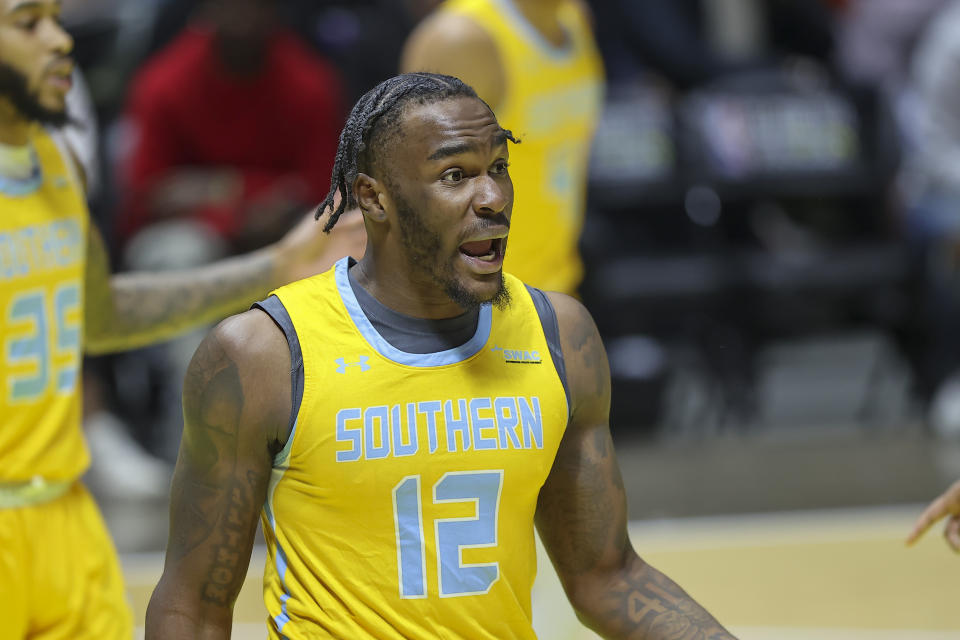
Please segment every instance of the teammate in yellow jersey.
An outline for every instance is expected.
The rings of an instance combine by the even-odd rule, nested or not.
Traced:
[[[511,235],[512,252],[505,260],[505,269],[531,285],[574,295],[584,272],[577,245],[584,219],[588,162],[591,140],[599,117],[603,91],[603,69],[583,3],[578,0],[447,0],[413,32],[406,45],[401,63],[402,71],[428,71],[454,75],[473,87],[494,112],[499,121],[510,127],[522,142],[512,153],[511,174],[519,189]]]
[[[229,638],[233,604],[246,573],[259,514],[269,546],[264,588],[269,638],[317,639],[533,638],[530,590],[536,570],[534,527],[538,529],[573,605],[586,623],[606,638],[732,638],[714,619],[677,585],[638,557],[627,537],[625,493],[609,433],[610,384],[606,356],[593,320],[580,303],[565,294],[543,292],[502,271],[511,223],[514,187],[507,169],[509,133],[470,87],[453,77],[418,72],[391,78],[364,95],[354,107],[340,138],[329,205],[338,191],[343,199],[327,224],[334,225],[341,210],[357,204],[363,212],[369,245],[361,262],[344,259],[328,272],[281,288],[250,311],[224,321],[208,335],[194,356],[184,386],[185,430],[173,483],[170,533],[164,571],[147,610],[147,638]]]
[[[88,219],[81,176],[66,147],[58,142],[57,127],[68,121],[65,104],[73,67],[71,38],[59,25],[59,0],[0,0],[0,638],[130,640],[132,622],[114,549],[92,498],[78,480],[90,462],[80,425],[80,371],[82,350],[101,353],[155,342],[196,324],[214,321],[267,293],[271,288],[304,274],[316,260],[332,264],[331,252],[342,256],[349,247],[305,225],[274,247],[195,271],[110,277],[102,241]]]

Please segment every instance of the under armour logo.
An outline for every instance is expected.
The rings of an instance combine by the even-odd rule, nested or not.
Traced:
[[[372,367],[368,364],[369,356],[363,355],[358,357],[358,362],[347,362],[342,357],[335,359],[335,363],[338,365],[336,371],[341,374],[345,374],[347,367],[356,366],[360,368],[361,372],[369,370]]]

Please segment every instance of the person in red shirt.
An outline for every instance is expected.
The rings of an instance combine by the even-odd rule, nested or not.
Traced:
[[[126,116],[130,144],[120,160],[124,195],[118,229],[121,241],[126,241],[143,228],[158,221],[191,220],[202,224],[224,241],[228,253],[263,245],[290,225],[291,216],[323,198],[330,177],[344,115],[342,82],[337,71],[308,48],[281,20],[274,0],[206,0],[189,28],[147,62],[134,78]]]

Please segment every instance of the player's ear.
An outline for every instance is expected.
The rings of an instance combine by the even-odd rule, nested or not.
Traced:
[[[359,173],[354,183],[354,192],[355,198],[364,215],[373,221],[380,222],[386,220],[385,204],[389,199],[378,180],[364,173]]]

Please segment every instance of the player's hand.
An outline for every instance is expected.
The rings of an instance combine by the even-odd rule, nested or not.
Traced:
[[[930,504],[916,522],[912,531],[905,542],[910,546],[919,539],[929,527],[942,518],[949,516],[944,533],[947,544],[955,551],[960,553],[960,479]]]
[[[324,213],[319,220],[315,220],[313,211],[308,212],[277,244],[278,279],[282,284],[320,273],[328,269],[340,258],[349,255],[359,260],[363,256],[366,246],[366,236],[362,213],[358,210],[351,210],[343,213],[329,234],[323,232],[323,227],[328,219],[329,212]]]

